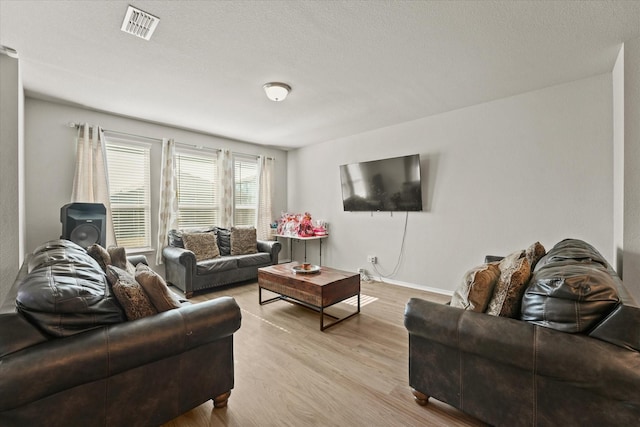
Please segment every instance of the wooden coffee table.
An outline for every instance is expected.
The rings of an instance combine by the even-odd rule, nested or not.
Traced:
[[[292,268],[299,264],[294,262],[258,268],[259,301],[260,305],[280,300],[296,303],[319,312],[320,316],[320,330],[323,331],[328,328],[359,313],[360,309],[360,275],[323,266],[321,267],[319,272],[307,274],[293,272]],[[345,300],[357,295],[357,311],[341,318],[337,318],[324,312],[326,308]],[[262,289],[276,293],[279,296],[262,301]],[[337,320],[327,324],[323,323],[325,315]]]

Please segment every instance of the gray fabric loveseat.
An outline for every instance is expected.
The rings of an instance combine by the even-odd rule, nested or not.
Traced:
[[[166,280],[184,292],[186,298],[191,298],[194,292],[258,278],[258,268],[277,264],[281,246],[281,242],[256,240],[254,228],[232,227],[231,230],[218,227],[212,227],[207,229],[189,230],[170,230],[168,237],[168,246],[163,249],[163,258],[165,265]],[[218,249],[213,251],[211,256],[198,257],[198,250],[190,250],[188,243],[185,248],[184,234],[191,235],[203,235],[201,237],[210,239],[210,246],[216,245]],[[236,251],[236,242],[242,240],[237,236],[244,233],[254,238],[244,239],[245,247],[241,251]]]
[[[234,382],[233,333],[240,328],[241,316],[238,304],[229,297],[193,304],[189,303],[135,320],[128,320],[128,315],[115,297],[114,292],[99,264],[80,247],[69,241],[59,240],[42,245],[26,261],[4,304],[0,307],[0,425],[5,427],[18,426],[141,426],[160,425],[211,399],[216,407],[225,406]],[[155,308],[162,310],[156,300],[152,300]]]
[[[405,313],[405,325],[409,334],[409,382],[417,402],[424,405],[431,396],[495,426],[640,426],[640,307],[631,297],[618,276],[597,250],[581,240],[567,239],[559,243],[536,263],[529,277],[525,275],[523,291],[512,292],[512,296],[519,297],[517,314],[512,318],[473,311],[479,304],[469,304],[466,309],[447,305],[438,304],[415,298],[408,302]],[[488,281],[475,278],[476,291],[485,292]],[[468,297],[474,292],[462,292]],[[487,268],[474,270],[486,272]]]

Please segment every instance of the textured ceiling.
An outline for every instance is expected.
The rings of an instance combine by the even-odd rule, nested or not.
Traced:
[[[24,86],[29,95],[56,99],[99,110],[130,116],[259,144],[293,148],[355,134],[589,76],[610,72],[622,42],[640,36],[640,1],[411,1],[135,1],[130,4],[161,18],[157,30],[149,42],[119,31],[129,1],[0,1],[0,43],[18,51]],[[268,81],[284,81],[294,88],[285,102],[274,103],[266,98],[261,86]]]

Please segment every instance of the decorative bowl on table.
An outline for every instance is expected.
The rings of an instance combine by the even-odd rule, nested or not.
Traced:
[[[316,273],[320,271],[320,266],[307,263],[303,263],[292,267],[292,269],[294,273],[298,273],[307,274]]]

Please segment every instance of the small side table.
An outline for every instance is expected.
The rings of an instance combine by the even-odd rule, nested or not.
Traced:
[[[276,239],[281,238],[289,239],[290,243],[289,242],[290,256],[290,261],[294,261],[292,256],[293,252],[293,241],[304,241],[304,262],[308,261],[307,260],[307,241],[312,240],[319,240],[319,265],[322,265],[322,241],[328,237],[328,235],[320,236],[303,237],[299,236],[291,236],[287,235],[275,234]]]

